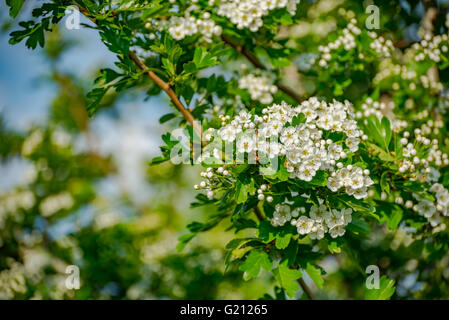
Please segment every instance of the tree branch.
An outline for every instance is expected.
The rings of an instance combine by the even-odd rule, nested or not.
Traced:
[[[136,56],[134,52],[130,51],[129,54],[130,59],[143,71],[145,71],[147,76],[151,79],[164,91],[165,91],[172,101],[177,109],[178,109],[189,124],[191,124],[196,133],[203,139],[203,134],[202,129],[200,124],[195,120],[190,111],[185,108],[169,84],[164,81],[160,78],[152,71],[148,70],[148,67]]]
[[[152,71],[137,57],[134,52],[130,51],[128,52],[129,57],[140,70],[145,71],[145,74],[159,86],[169,97],[175,106],[178,111],[180,111],[183,116],[186,120],[193,128],[197,134],[201,137],[201,141],[203,141],[203,134],[201,125],[196,121],[189,110],[185,108],[173,90],[168,83],[164,81]],[[88,11],[80,6],[77,2],[76,5],[81,13],[94,23],[97,23],[97,18],[91,17]]]
[[[238,43],[233,39],[227,35],[223,34],[221,39],[232,47],[239,53],[246,57],[248,61],[249,61],[257,68],[263,70],[267,70],[266,66],[262,64],[262,62],[258,59],[256,55],[246,47]],[[296,101],[297,103],[301,103],[304,99],[299,95],[292,89],[280,83],[275,84],[278,88],[278,89],[286,94]]]

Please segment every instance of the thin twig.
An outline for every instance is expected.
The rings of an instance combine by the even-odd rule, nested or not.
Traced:
[[[192,126],[196,133],[200,136],[203,142],[203,134],[201,126],[194,118],[189,110],[185,108],[169,84],[163,80],[152,71],[136,56],[134,52],[129,51],[129,57],[140,70],[144,71],[146,75],[156,83],[169,97],[172,101],[178,111],[180,111],[183,116],[186,120]],[[80,12],[93,22],[96,23],[97,21],[96,17],[91,17],[88,11],[80,6],[79,4],[76,4]]]
[[[257,217],[259,221],[261,221],[265,220],[265,218],[262,213],[259,207],[257,206],[254,207],[254,212]]]

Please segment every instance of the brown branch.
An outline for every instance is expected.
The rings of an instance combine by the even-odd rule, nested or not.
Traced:
[[[169,97],[175,106],[178,111],[180,111],[183,116],[186,120],[193,128],[197,134],[201,137],[201,141],[203,141],[203,134],[201,125],[196,121],[189,110],[185,108],[169,84],[163,80],[152,71],[137,57],[134,52],[130,51],[128,52],[129,57],[140,70],[144,71],[147,76],[157,84]],[[93,22],[96,23],[97,19],[90,16],[89,12],[80,6],[81,5],[76,4],[80,12]]]
[[[309,299],[310,300],[315,300],[310,288],[307,285],[301,277],[297,280],[302,289]]]
[[[232,47],[239,53],[246,57],[248,61],[249,61],[257,68],[263,70],[267,70],[266,66],[261,62],[253,52],[246,47],[238,43],[233,39],[227,35],[223,34],[221,39]],[[301,103],[304,99],[299,95],[292,89],[280,83],[275,84],[278,88],[278,89],[286,94],[296,101],[297,103]]]

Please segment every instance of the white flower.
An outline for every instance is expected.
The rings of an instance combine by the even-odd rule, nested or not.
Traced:
[[[235,140],[236,138],[236,132],[234,128],[231,125],[227,125],[219,130],[219,134],[221,138],[222,139],[226,141],[231,142]]]
[[[254,137],[248,136],[249,135],[244,135],[238,139],[237,144],[237,148],[238,152],[243,153],[245,152],[248,153],[252,152],[255,148],[256,145]]]
[[[436,194],[436,198],[439,205],[444,206],[449,206],[449,191],[445,189],[438,192]]]
[[[431,182],[435,181],[439,181],[438,180],[440,176],[440,172],[434,168],[432,167],[430,167],[430,172],[427,173],[427,181]]]
[[[427,218],[429,218],[436,212],[436,208],[434,204],[431,202],[427,200],[421,200],[418,204],[417,206],[418,212],[421,215]]]
[[[277,87],[273,85],[271,80],[266,76],[258,76],[251,74],[249,74],[239,79],[239,88],[248,90],[251,96],[251,99],[260,101],[263,104],[270,104],[273,100],[272,94],[277,93]]]
[[[251,122],[251,114],[250,114],[244,110],[240,111],[238,116],[235,118],[239,123],[244,124]]]
[[[341,210],[341,213],[343,217],[344,223],[344,225],[348,225],[352,220],[352,209],[350,208],[346,208]]]
[[[354,189],[358,189],[363,187],[364,185],[364,179],[363,175],[361,175],[357,173],[352,173],[351,177],[350,178],[350,183],[349,185]]]
[[[337,225],[344,225],[344,218],[341,212],[336,209],[334,209],[330,211],[327,211],[324,217],[326,223],[329,228],[332,228]]]
[[[270,10],[286,8],[289,14],[294,15],[296,11],[296,7],[300,0],[262,0],[258,1],[250,0],[221,0],[218,10],[218,14],[226,17],[240,29],[247,28],[254,33],[262,26],[263,22],[262,17],[270,14]]]
[[[279,155],[280,149],[280,145],[276,142],[274,142],[260,141],[258,145],[258,150],[264,153],[268,156],[268,158],[272,159]]]
[[[442,220],[441,215],[437,212],[435,212],[432,216],[428,217],[428,219],[432,227],[435,227],[440,224],[441,220]]]
[[[282,128],[280,140],[286,147],[293,145],[297,137],[296,130],[294,127],[288,127],[283,129]]]
[[[343,151],[342,146],[335,143],[332,143],[328,148],[331,159],[338,160],[340,159],[341,153]]]
[[[324,220],[324,216],[327,212],[327,209],[325,205],[321,204],[318,208],[317,206],[312,206],[309,213],[310,217],[311,218],[315,221],[317,222],[321,222]]]
[[[330,228],[329,232],[332,238],[337,238],[335,237],[343,236],[345,234],[345,230],[344,225],[335,225],[331,228]]]
[[[365,187],[361,187],[363,188],[355,189],[353,193],[354,198],[360,200],[358,199],[363,199],[367,197],[367,188]]]
[[[327,230],[327,229],[323,224],[322,222],[319,222],[315,220],[313,226],[312,225],[312,230],[309,234],[310,239],[315,240],[319,240],[323,238]]]
[[[315,175],[316,173],[316,171],[312,168],[308,166],[301,166],[299,170],[299,173],[297,173],[297,177],[302,180],[307,181],[311,181]]]
[[[166,25],[171,36],[176,40],[181,40],[186,37],[194,35],[199,33],[202,35],[202,39],[206,42],[211,42],[213,35],[220,35],[222,30],[220,26],[215,25],[214,20],[210,19],[210,15],[207,11],[203,16],[203,19],[197,19],[192,16],[188,16],[187,11],[185,17],[172,16]]]
[[[291,164],[298,164],[301,160],[300,154],[300,150],[297,148],[292,149],[288,150],[286,156],[288,160]]]
[[[340,189],[342,185],[342,183],[340,179],[332,177],[331,176],[328,180],[327,187],[333,192],[339,191],[337,190]]]
[[[289,206],[287,205],[281,204],[277,204],[275,207],[275,211],[273,214],[272,224],[276,226],[277,225],[281,226],[285,224],[286,222],[291,220],[291,210]]]
[[[358,150],[358,146],[360,142],[360,139],[358,138],[354,138],[348,137],[345,141],[346,146],[349,148],[351,152],[356,152]]]
[[[431,192],[438,193],[444,190],[444,189],[443,185],[439,184],[440,183],[435,183],[435,185],[434,183],[430,189],[429,189]]]

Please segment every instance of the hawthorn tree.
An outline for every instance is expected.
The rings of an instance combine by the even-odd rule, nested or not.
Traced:
[[[104,44],[117,58],[114,69],[103,69],[89,93],[87,111],[93,117],[107,93],[143,88],[149,97],[165,92],[174,111],[160,118],[160,123],[175,122],[180,129],[164,134],[160,157],[153,159],[152,166],[170,160],[176,163],[199,164],[205,168],[195,189],[200,190],[193,207],[208,205],[213,208],[208,221],[188,224],[188,233],[179,239],[178,249],[182,250],[198,234],[225,222],[236,237],[223,245],[228,252],[224,262],[227,268],[238,268],[246,281],[258,277],[263,270],[272,274],[278,285],[275,298],[304,293],[303,298],[314,298],[314,289],[303,279],[312,278],[315,287],[326,288],[326,271],[319,263],[328,256],[337,257],[345,278],[354,280],[349,287],[355,297],[386,300],[395,294],[395,280],[401,288],[395,297],[448,298],[449,287],[439,279],[449,277],[448,262],[449,171],[447,121],[449,71],[448,4],[442,1],[392,1],[204,0],[174,0],[70,1],[60,0],[38,4],[33,11],[33,20],[20,22],[18,30],[11,33],[11,45],[24,41],[30,49],[45,45],[45,36],[59,23],[73,23],[77,14],[85,16],[83,27],[97,29]],[[367,271],[377,267],[385,274],[371,285],[366,281]],[[25,0],[7,0],[12,18],[18,15]],[[413,288],[403,284],[411,273],[415,276]]]

